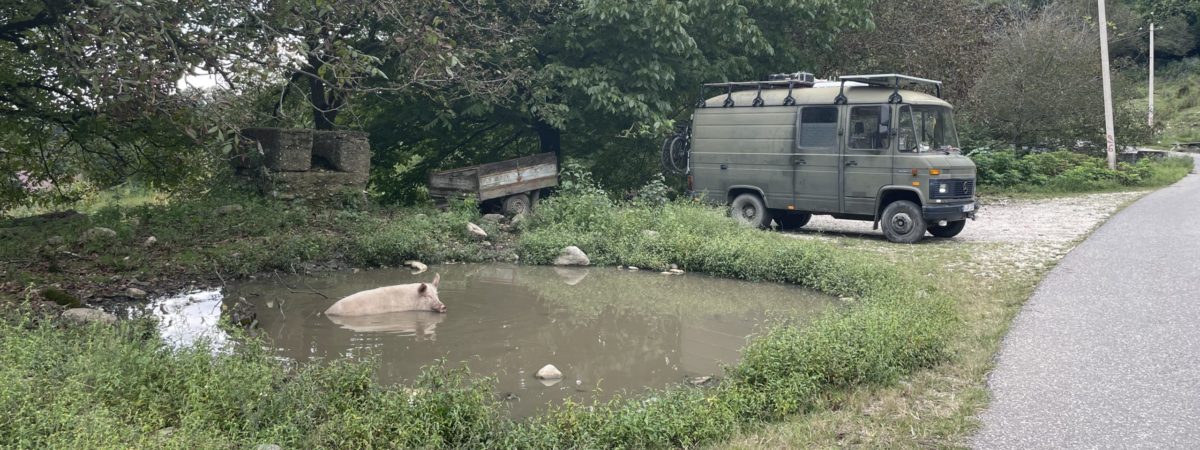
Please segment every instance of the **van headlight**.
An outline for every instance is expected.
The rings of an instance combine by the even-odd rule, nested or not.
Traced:
[[[945,194],[948,192],[948,188],[947,183],[938,183],[937,186],[937,190],[938,194]]]

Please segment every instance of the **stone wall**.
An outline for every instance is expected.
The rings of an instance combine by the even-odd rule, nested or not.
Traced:
[[[368,136],[362,132],[269,128],[249,128],[242,131],[238,148],[231,160],[237,175],[266,195],[298,202],[308,201],[326,204],[342,204],[364,200],[370,165],[370,152]]]

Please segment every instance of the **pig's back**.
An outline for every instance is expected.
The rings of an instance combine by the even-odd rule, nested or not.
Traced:
[[[325,315],[336,315],[349,316],[377,314],[396,311],[402,301],[404,294],[404,285],[383,287],[355,293],[340,300],[325,311]]]

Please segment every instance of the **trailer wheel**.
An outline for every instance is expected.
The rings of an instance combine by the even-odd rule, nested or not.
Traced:
[[[526,194],[516,194],[505,198],[503,202],[503,210],[506,215],[513,216],[520,214],[528,214],[531,210],[531,202],[529,196]]]
[[[769,228],[772,220],[772,215],[758,195],[751,193],[744,193],[737,196],[730,205],[730,216],[736,221],[745,225],[752,226],[762,229]]]

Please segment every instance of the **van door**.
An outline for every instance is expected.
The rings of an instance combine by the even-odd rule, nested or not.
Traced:
[[[875,199],[881,187],[889,184],[892,179],[891,139],[892,111],[891,105],[847,106],[847,124],[841,159],[842,177],[842,212],[846,214],[861,215],[874,215]]]
[[[794,168],[793,188],[795,210],[820,213],[840,213],[839,201],[841,185],[839,178],[842,163],[839,148],[839,106],[806,106],[801,108],[797,117],[795,152],[791,161]]]

